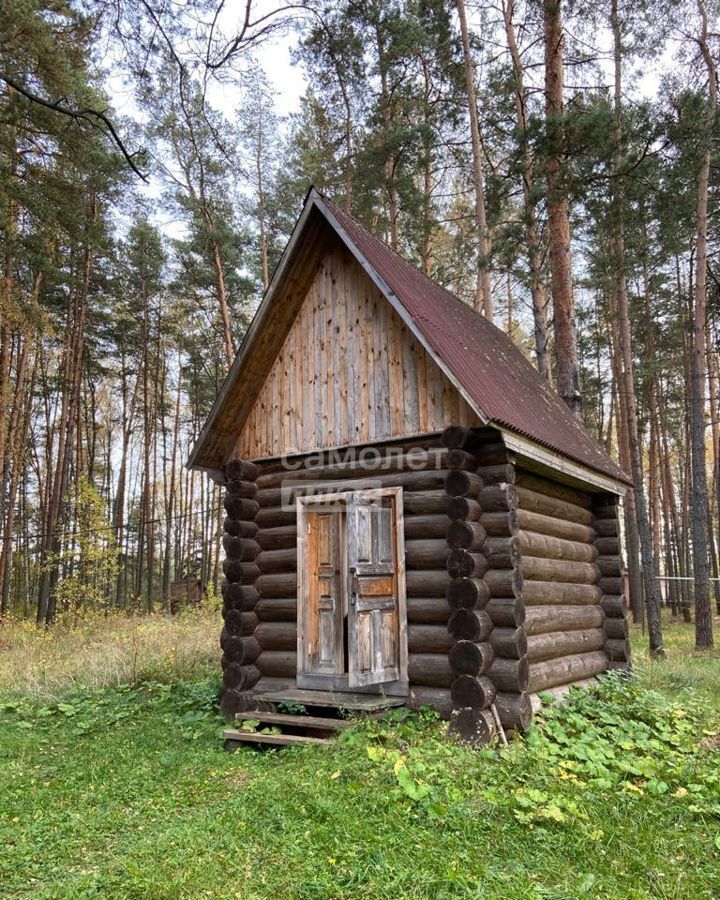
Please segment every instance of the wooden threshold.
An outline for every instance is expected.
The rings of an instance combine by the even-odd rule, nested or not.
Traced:
[[[370,712],[402,706],[406,703],[406,698],[359,693],[295,689],[265,693],[256,696],[258,701],[277,703],[287,702],[300,704],[311,707],[330,708],[361,712]]]

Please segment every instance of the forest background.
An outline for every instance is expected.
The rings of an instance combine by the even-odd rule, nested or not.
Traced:
[[[0,612],[47,623],[88,610],[170,610],[176,599],[219,592],[223,511],[219,491],[207,477],[183,465],[269,280],[311,184],[335,199],[417,266],[505,329],[634,480],[624,504],[624,530],[633,617],[647,620],[651,653],[663,654],[659,604],[695,623],[697,648],[712,646],[712,605],[720,611],[717,532],[720,495],[720,292],[717,148],[718,5],[714,0],[565,2],[558,0],[396,0],[227,3],[213,0],[0,0]]]

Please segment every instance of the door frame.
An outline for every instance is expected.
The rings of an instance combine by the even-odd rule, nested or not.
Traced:
[[[409,689],[408,670],[407,616],[403,497],[403,487],[388,487],[384,488],[350,490],[319,495],[297,496],[296,501],[297,525],[297,685],[301,688],[358,693],[384,694],[407,697]],[[355,687],[349,686],[347,673],[329,674],[305,672],[305,620],[307,597],[307,557],[306,546],[307,516],[317,507],[331,503],[345,504],[350,493],[373,499],[384,497],[392,498],[394,546],[396,558],[395,575],[397,590],[399,678],[395,681]],[[341,577],[343,595],[347,592],[348,577],[346,553],[343,553]]]

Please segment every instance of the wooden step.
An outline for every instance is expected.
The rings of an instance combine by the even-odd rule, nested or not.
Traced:
[[[264,693],[257,696],[256,700],[279,704],[285,702],[298,703],[309,707],[330,708],[361,712],[372,712],[405,705],[406,700],[402,697],[360,693],[322,691],[314,690],[289,689],[291,690]]]
[[[245,721],[249,720],[269,724],[281,726],[288,726],[308,729],[331,730],[340,730],[352,727],[352,723],[341,719],[311,716],[303,714],[294,714],[253,710],[237,713],[235,717],[236,721]]]
[[[269,733],[265,734],[257,732],[245,731],[238,729],[228,729],[223,731],[223,736],[225,743],[225,748],[229,750],[236,749],[236,745],[246,743],[260,745],[275,745],[286,746],[302,744],[329,744],[329,739],[302,735]]]

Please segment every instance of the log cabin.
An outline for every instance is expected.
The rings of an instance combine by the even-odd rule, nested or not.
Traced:
[[[576,419],[506,334],[398,255],[342,209],[313,189],[188,462],[225,487],[221,709],[228,719],[259,704],[295,701],[322,708],[379,709],[388,704],[435,708],[461,739],[482,743],[502,724],[507,729],[528,729],[541,692],[588,681],[609,668],[630,666],[617,510],[629,480]]]

